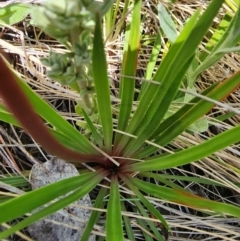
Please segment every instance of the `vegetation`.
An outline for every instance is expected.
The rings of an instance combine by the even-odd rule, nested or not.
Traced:
[[[182,212],[182,220],[197,219],[201,226],[205,219],[220,220],[224,218],[236,222],[240,216],[239,200],[219,200],[212,190],[230,190],[235,194],[239,193],[239,165],[236,160],[239,156],[237,144],[240,140],[240,126],[234,118],[240,110],[222,101],[228,98],[232,98],[240,83],[240,72],[233,71],[234,67],[229,68],[228,76],[211,78],[207,74],[227,54],[239,51],[240,10],[236,1],[212,0],[202,12],[199,8],[180,27],[177,20],[171,17],[170,10],[175,4],[156,4],[161,28],[148,34],[143,21],[149,21],[141,0],[117,2],[105,1],[101,4],[91,1],[52,1],[33,8],[29,26],[37,26],[46,34],[57,41],[60,47],[53,46],[50,51],[41,45],[42,64],[47,66],[47,80],[44,79],[28,61],[34,59],[33,55],[25,55],[27,63],[33,68],[27,70],[38,78],[39,84],[43,81],[44,85],[51,88],[48,93],[51,98],[58,92],[63,92],[61,98],[67,98],[70,93],[75,106],[74,118],[66,117],[49,103],[40,94],[41,88],[35,89],[34,83],[12,69],[4,58],[0,59],[1,72],[0,85],[0,94],[3,101],[0,106],[0,119],[4,122],[24,128],[39,145],[48,152],[79,167],[80,175],[13,197],[14,190],[9,190],[13,180],[20,177],[4,169],[1,181],[8,192],[1,193],[0,224],[23,218],[0,233],[2,239],[63,208],[98,188],[93,211],[80,240],[86,240],[94,230],[94,226],[102,219],[100,210],[106,213],[106,220],[100,231],[99,240],[165,240],[175,232],[175,227],[188,229],[180,225],[176,226],[168,214],[176,213],[177,208],[188,210],[188,217]],[[115,49],[123,52],[122,56],[118,55],[121,71],[108,75],[108,70],[114,66],[108,59],[114,55]],[[136,77],[145,51],[150,55],[144,67],[144,76]],[[216,233],[212,237],[224,240],[233,240],[237,233],[233,231],[225,235]],[[113,43],[124,32],[124,40],[123,49]],[[226,5],[233,10],[225,11],[221,21],[214,21],[224,10]],[[200,186],[208,189],[206,196],[199,191]],[[26,215],[40,207],[44,207],[30,215]],[[209,132],[214,128],[218,130],[216,134]],[[24,177],[24,172],[18,168],[19,174]],[[25,50],[19,54],[26,54]]]

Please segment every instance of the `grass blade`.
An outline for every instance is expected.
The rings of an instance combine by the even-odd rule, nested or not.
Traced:
[[[148,110],[145,116],[142,121],[142,125],[135,131],[134,135],[138,136],[137,137],[136,139],[131,139],[130,141],[124,149],[123,151],[125,156],[130,156],[140,148],[148,138],[150,138],[156,131],[158,126],[160,125],[161,121],[169,107],[173,99],[174,92],[175,93],[176,93],[182,79],[188,67],[192,60],[193,59],[190,59],[183,68],[184,69],[182,72],[178,72],[178,75],[176,79],[168,89],[168,93],[167,91],[166,96],[161,101],[161,96],[160,92],[155,95],[154,99],[155,105],[152,105]],[[159,102],[155,102],[158,98]],[[165,88],[164,86],[163,89]]]
[[[150,172],[142,172],[138,175],[145,177],[150,177],[155,179],[166,184],[176,190],[181,190],[181,191],[185,190],[185,191],[187,190],[175,184],[172,180],[179,180],[183,181],[196,183],[209,185],[218,186],[223,186],[225,185],[220,183],[220,182],[209,179],[207,179],[203,177],[202,178],[185,176],[170,175],[164,174],[157,174]],[[168,178],[170,180],[169,183],[165,181],[167,181]]]
[[[150,85],[141,101],[135,114],[135,119],[133,116],[130,126],[134,129],[128,130],[127,132],[135,134],[139,138],[136,140],[131,140],[124,152],[126,156],[130,156],[135,150],[139,148],[148,137],[156,130],[169,106],[177,90],[180,83],[181,74],[179,78],[179,74],[187,70],[188,66],[188,62],[193,56],[197,47],[206,31],[209,27],[213,18],[217,13],[219,8],[222,4],[222,1],[218,1],[214,0],[210,5],[198,21],[197,22],[198,13],[195,14],[189,21],[174,44],[171,48],[161,64],[154,78],[155,79],[162,82],[160,87],[156,88],[156,86]],[[128,144],[125,141],[122,145]],[[150,101],[153,95],[154,99]],[[178,66],[177,70],[174,66]],[[137,123],[141,123],[140,127]],[[171,70],[176,69],[176,72]],[[124,138],[129,140],[129,137]],[[131,131],[135,129],[134,133]],[[169,90],[171,87],[171,93]]]
[[[146,222],[148,229],[147,229],[149,233],[151,233],[154,238],[154,240],[165,241],[162,236],[159,232],[157,228],[153,222],[154,221],[147,220],[143,220]],[[142,216],[145,217],[149,217],[149,216],[145,209],[145,205],[144,207],[139,201],[136,201],[134,202]],[[151,212],[150,213],[151,215]]]
[[[6,122],[10,124],[12,124],[16,126],[20,127],[20,123],[15,119],[13,115],[9,113],[5,107],[0,103],[0,120]]]
[[[182,191],[186,191],[185,189],[171,181],[170,179],[170,181],[165,178],[164,179],[164,174],[162,177],[161,174],[157,174],[150,172],[143,172],[145,173],[140,173],[140,175],[138,176],[145,177],[150,177],[154,178],[165,185],[166,186],[171,187],[173,189]],[[172,179],[174,179],[174,176],[172,176]]]

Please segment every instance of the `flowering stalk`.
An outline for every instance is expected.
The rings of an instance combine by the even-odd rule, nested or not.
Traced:
[[[92,82],[91,52],[92,40],[91,33],[95,25],[94,13],[96,8],[92,0],[79,1],[71,0],[56,1],[52,0],[46,2],[41,6],[35,7],[32,13],[32,17],[35,24],[48,34],[64,45],[68,51],[67,53],[56,53],[51,52],[49,57],[42,59],[43,64],[49,67],[47,75],[54,80],[64,85],[75,86],[77,85],[80,90],[80,101],[77,101],[81,108],[83,108],[88,115],[92,114],[95,108],[92,92],[93,91]]]

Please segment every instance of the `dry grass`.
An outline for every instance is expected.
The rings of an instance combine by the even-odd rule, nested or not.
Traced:
[[[52,81],[47,78],[45,70],[40,61],[41,57],[48,55],[50,49],[57,51],[63,51],[58,43],[43,34],[37,37],[38,30],[21,23],[15,26],[5,26],[1,34],[0,44],[9,54],[10,60],[15,69],[20,73],[25,81],[33,87],[38,94],[58,110],[62,116],[73,124],[82,119],[73,112],[74,100],[79,97],[75,92]],[[214,200],[240,205],[240,187],[234,184],[240,182],[240,166],[239,162],[240,154],[239,143],[193,164],[187,168],[176,168],[168,171],[176,175],[192,175],[222,182],[226,186],[220,187],[178,181],[188,190],[203,197],[210,198]],[[169,240],[173,241],[186,240],[226,240],[231,241],[240,240],[240,219],[232,218],[216,215],[212,216],[202,212],[198,212],[186,207],[151,198],[152,203],[159,208],[172,228],[172,232],[169,236]],[[0,172],[0,177],[19,175],[25,177],[33,164],[42,161],[48,160],[49,156],[22,130],[1,122],[0,131],[0,151],[1,155]],[[223,80],[240,69],[240,56],[235,53],[225,56],[221,61],[202,74],[197,83],[197,91],[203,90],[211,83]],[[184,132],[173,144],[176,148],[183,149],[196,144],[240,123],[240,115],[235,115],[224,122],[219,122],[205,133],[191,135]],[[109,73],[114,80],[112,86],[114,94],[113,98],[117,103],[118,83],[117,70],[121,68],[121,63],[124,33],[117,36],[113,35],[109,36],[110,41],[106,42],[106,50],[112,54],[108,56]],[[166,1],[160,1],[171,7],[171,16],[178,24],[178,30],[180,31],[186,20],[199,7],[205,10],[208,0],[178,0],[173,6]],[[159,28],[156,6],[156,0],[144,1],[143,11],[146,18],[144,25],[145,35],[153,36]],[[140,73],[144,73],[151,52],[150,45],[142,45],[138,66]],[[225,101],[226,105],[235,109],[239,109],[240,103],[240,96],[237,90]],[[207,117],[210,122],[213,116],[220,114],[228,113],[229,107],[216,106]],[[21,194],[22,190],[17,188],[5,187],[8,192],[3,195]],[[233,11],[225,4],[219,15],[215,20],[215,24],[218,24],[226,10]],[[167,40],[162,37],[162,50],[168,49]],[[102,235],[102,228],[96,226],[95,233]],[[132,217],[132,224],[136,226],[136,217]],[[159,64],[163,56],[159,55]],[[142,236],[136,231],[136,237]],[[23,235],[22,239],[27,240]],[[16,238],[8,240],[18,240]]]

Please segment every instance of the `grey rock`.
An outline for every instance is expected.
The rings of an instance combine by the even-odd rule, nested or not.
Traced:
[[[74,206],[69,206],[29,226],[28,230],[32,238],[37,241],[78,241],[80,238],[91,213],[91,211],[87,209],[82,209],[78,207]],[[32,188],[35,189],[60,180],[79,175],[77,170],[74,165],[65,162],[59,159],[54,159],[43,164],[35,164],[31,171],[30,177],[30,181],[32,184]],[[82,198],[74,203],[78,205],[92,207],[91,201],[88,195],[87,195]],[[95,241],[95,236],[92,235],[89,239],[89,241]]]

